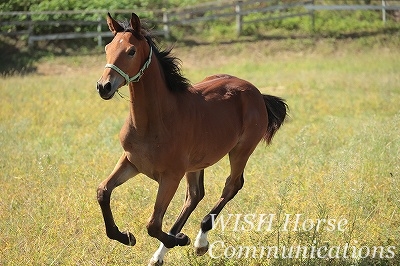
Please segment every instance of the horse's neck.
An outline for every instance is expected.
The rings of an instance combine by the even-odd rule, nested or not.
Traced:
[[[139,82],[130,84],[131,103],[130,118],[133,126],[138,134],[141,135],[149,134],[148,130],[155,134],[160,133],[165,125],[165,117],[173,113],[176,106],[176,100],[166,86],[162,73],[159,68],[158,62],[152,62],[151,67],[145,71],[148,72],[143,76]]]

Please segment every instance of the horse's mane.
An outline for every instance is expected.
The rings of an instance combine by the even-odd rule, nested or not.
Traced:
[[[181,71],[181,63],[180,59],[176,57],[171,54],[172,47],[164,50],[160,50],[160,48],[151,33],[147,28],[143,27],[141,28],[141,32],[139,33],[133,30],[128,21],[119,22],[124,29],[124,30],[130,32],[140,39],[144,37],[147,41],[149,45],[153,48],[153,52],[157,58],[159,62],[164,73],[165,80],[168,88],[174,92],[179,92],[186,91],[191,85],[190,81],[184,77]]]

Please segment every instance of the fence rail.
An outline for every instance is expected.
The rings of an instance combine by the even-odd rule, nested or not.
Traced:
[[[271,20],[284,19],[289,17],[310,16],[314,27],[314,12],[324,10],[382,10],[382,20],[386,21],[386,10],[400,10],[400,4],[395,6],[388,5],[386,0],[381,0],[381,4],[371,5],[316,5],[314,0],[300,0],[296,1],[274,0],[247,0],[225,1],[221,0],[216,2],[210,2],[190,7],[148,11],[144,10],[114,10],[109,12],[119,15],[135,12],[144,17],[149,17],[148,22],[153,25],[162,26],[152,33],[169,38],[172,26],[187,25],[200,22],[218,20],[234,19],[236,26],[237,35],[240,35],[244,24]],[[97,38],[98,45],[102,45],[102,41],[104,37],[111,37],[112,35],[107,28],[104,17],[107,12],[106,10],[90,10],[72,11],[10,12],[0,12],[0,28],[5,30],[1,30],[0,34],[7,35],[26,35],[30,47],[34,42],[46,40],[70,39],[83,38]],[[91,20],[62,19],[64,20],[44,20],[39,18],[43,16],[75,16],[77,15],[85,15],[90,16]],[[52,27],[56,29],[61,26],[67,26],[71,27],[71,32],[48,32],[44,34],[38,34],[40,28],[47,27]],[[250,14],[261,14],[256,18],[252,18]]]
[[[329,10],[333,11],[334,10],[383,10],[399,10],[400,6],[389,6],[381,5],[383,6],[373,5],[328,5],[330,6],[322,5],[305,5],[304,7],[309,10]]]

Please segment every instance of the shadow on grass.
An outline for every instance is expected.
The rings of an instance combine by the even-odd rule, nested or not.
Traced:
[[[23,45],[17,40],[11,38],[3,37],[0,40],[0,57],[1,61],[0,68],[0,75],[26,74],[37,71],[34,66],[34,62],[38,59],[37,53],[31,52],[23,47]]]
[[[39,43],[35,43],[33,47],[29,48],[26,41],[15,38],[3,36],[0,35],[0,76],[19,75],[24,75],[37,72],[36,62],[45,57],[54,56],[83,55],[97,54],[105,52],[102,48],[97,47],[95,41],[87,39],[83,40],[59,40]]]

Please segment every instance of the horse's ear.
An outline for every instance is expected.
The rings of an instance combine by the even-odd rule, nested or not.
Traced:
[[[107,18],[107,24],[111,32],[112,32],[115,36],[117,32],[121,32],[123,31],[123,27],[115,20],[111,17],[110,13],[108,13]]]
[[[134,13],[133,12],[131,18],[130,23],[132,28],[136,33],[140,34],[141,30],[141,23],[139,17]]]

